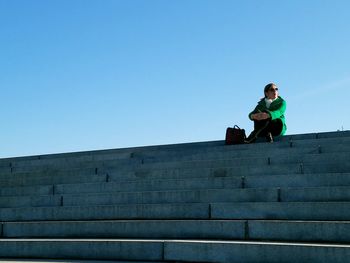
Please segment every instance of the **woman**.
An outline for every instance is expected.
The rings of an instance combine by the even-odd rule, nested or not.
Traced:
[[[286,108],[286,102],[279,96],[277,87],[274,83],[270,83],[265,86],[264,91],[265,97],[261,99],[255,109],[249,115],[250,120],[254,121],[254,129],[252,133],[248,136],[245,142],[248,143],[254,142],[258,137],[266,137],[267,142],[273,142],[273,136],[283,135],[287,128],[285,123],[285,119],[284,115]]]

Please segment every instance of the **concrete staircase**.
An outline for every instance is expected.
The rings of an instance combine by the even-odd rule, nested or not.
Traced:
[[[1,222],[0,261],[15,262],[36,259],[46,262],[81,262],[87,260],[112,260],[116,262],[323,262],[350,262],[350,131],[294,135],[281,137],[273,143],[225,146],[223,141],[145,147],[0,159],[0,218]]]

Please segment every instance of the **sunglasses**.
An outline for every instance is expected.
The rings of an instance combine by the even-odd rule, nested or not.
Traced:
[[[278,88],[270,88],[269,91],[273,92],[274,91],[278,91]]]

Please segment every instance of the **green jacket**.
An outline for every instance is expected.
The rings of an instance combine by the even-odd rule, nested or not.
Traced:
[[[249,119],[251,119],[252,121],[251,115],[260,112],[265,112],[269,114],[271,118],[271,120],[279,119],[283,122],[283,127],[280,135],[284,135],[287,129],[287,126],[286,126],[284,114],[286,109],[286,101],[284,100],[279,96],[276,100],[272,102],[269,109],[266,107],[265,98],[261,99],[258,103],[258,104],[255,108],[250,114],[249,112]]]

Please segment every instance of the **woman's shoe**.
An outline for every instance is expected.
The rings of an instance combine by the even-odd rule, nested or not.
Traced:
[[[244,143],[251,143],[255,142],[256,138],[257,139],[259,131],[254,131],[256,130],[252,131],[250,135],[245,139]]]
[[[266,136],[266,141],[270,143],[273,143],[273,137],[271,133],[269,132]]]

